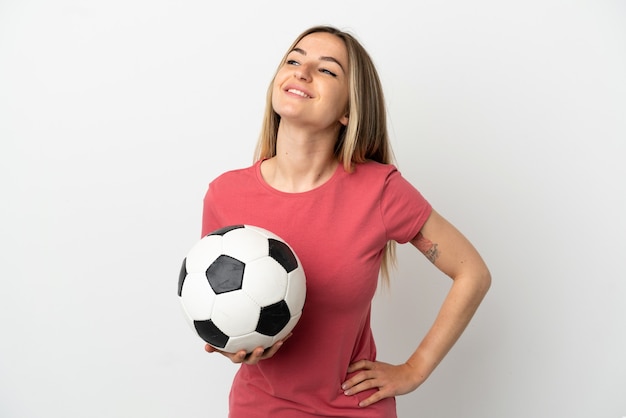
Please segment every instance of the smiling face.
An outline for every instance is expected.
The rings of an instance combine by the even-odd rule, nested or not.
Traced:
[[[321,32],[316,32],[303,37],[288,54],[285,61],[278,71],[274,79],[272,94],[272,105],[275,112],[280,115],[282,120],[299,124],[319,130],[338,129],[349,121],[347,115],[349,93],[348,86],[348,58],[346,46],[340,38],[332,34]]]

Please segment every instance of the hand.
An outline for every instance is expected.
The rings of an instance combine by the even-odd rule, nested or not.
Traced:
[[[244,350],[241,350],[235,353],[230,353],[222,351],[208,344],[205,345],[205,351],[210,353],[217,352],[230,359],[234,363],[242,363],[252,365],[256,364],[261,360],[271,358],[280,348],[283,344],[292,334],[289,334],[283,339],[277,342],[272,346],[266,349],[262,347],[255,348],[252,352],[248,353]]]
[[[421,378],[413,366],[407,363],[399,365],[393,365],[381,362],[374,362],[366,360],[360,360],[350,365],[348,369],[348,373],[355,372],[361,370],[361,372],[352,377],[342,384],[342,388],[345,394],[349,396],[373,388],[378,388],[378,391],[368,398],[360,402],[359,406],[364,407],[386,398],[402,395],[410,392],[414,390],[423,382],[425,378]]]

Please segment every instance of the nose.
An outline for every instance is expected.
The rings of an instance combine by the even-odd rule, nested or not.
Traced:
[[[295,77],[300,80],[305,81],[310,81],[311,77],[310,69],[307,64],[302,64],[298,66],[297,66],[294,73],[294,77]]]

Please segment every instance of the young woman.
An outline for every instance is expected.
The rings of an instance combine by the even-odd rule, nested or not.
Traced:
[[[228,172],[211,182],[204,200],[203,235],[229,224],[252,224],[271,230],[287,241],[298,254],[307,277],[307,298],[303,314],[292,335],[268,349],[258,348],[251,353],[220,353],[241,366],[234,379],[229,401],[231,418],[272,417],[396,417],[395,397],[415,390],[428,377],[461,335],[490,286],[490,273],[477,251],[459,231],[437,213],[417,190],[404,179],[393,164],[387,131],[384,99],[378,75],[367,52],[353,36],[331,27],[321,26],[308,29],[297,38],[281,62],[268,91],[265,117],[253,166]],[[411,243],[445,274],[453,279],[451,288],[432,327],[406,363],[394,365],[378,361],[370,323],[371,302],[378,284],[379,272],[387,281],[396,243]],[[207,344],[206,352],[218,352]]]

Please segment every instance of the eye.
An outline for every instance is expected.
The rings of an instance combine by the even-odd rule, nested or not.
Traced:
[[[322,67],[319,71],[325,74],[327,74],[333,77],[337,77],[337,74],[327,69],[323,68]]]
[[[286,59],[286,64],[289,65],[299,65],[299,62],[293,59],[288,59],[287,61]]]

